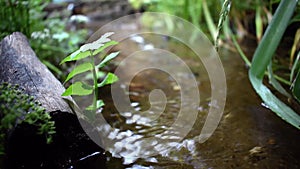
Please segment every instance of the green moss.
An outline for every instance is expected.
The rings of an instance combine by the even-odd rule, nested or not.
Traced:
[[[0,138],[0,154],[4,154],[4,149],[5,133],[16,125],[22,123],[27,123],[35,126],[39,129],[37,134],[44,135],[47,143],[51,143],[52,141],[53,134],[55,134],[55,126],[54,121],[51,120],[51,116],[46,112],[44,108],[41,107],[40,103],[34,101],[34,97],[28,95],[23,92],[21,88],[17,85],[12,85],[8,83],[2,83],[0,86],[0,111],[1,109],[0,116],[0,129],[1,133]]]

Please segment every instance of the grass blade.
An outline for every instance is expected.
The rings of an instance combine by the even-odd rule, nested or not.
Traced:
[[[216,38],[217,29],[215,25],[212,17],[208,8],[208,6],[206,0],[203,0],[202,3],[203,10],[205,19],[208,26],[209,31],[213,40],[214,39]]]
[[[250,70],[250,73],[256,76],[257,78],[262,79],[264,75],[264,73],[271,60],[274,53],[277,48],[282,37],[286,29],[290,19],[297,4],[297,0],[282,0],[273,18],[273,19],[268,27],[264,36],[261,42],[257,48],[254,54],[254,56],[252,62],[252,66]]]
[[[290,66],[293,64],[294,56],[297,50],[298,45],[299,47],[300,37],[300,28],[299,28],[296,33],[295,36],[293,45],[291,50],[290,57]]]
[[[300,50],[297,55],[296,60],[295,60],[291,70],[290,79],[291,83],[293,81],[294,75],[296,70],[299,69],[299,65],[300,61],[299,63],[300,57]]]
[[[294,95],[296,99],[300,102],[300,70],[299,70],[295,80],[293,84],[293,90],[292,90]]]
[[[258,43],[261,39],[263,32],[263,21],[261,13],[262,13],[262,10],[260,6],[257,6],[256,11],[255,19],[256,31],[256,37],[258,41]]]
[[[282,86],[275,78],[273,73],[272,62],[270,62],[270,63],[267,69],[268,69],[268,71],[269,83],[279,92],[287,97],[291,97],[291,96]]]
[[[284,120],[292,125],[300,130],[300,116],[289,107],[277,98],[263,83],[263,79],[267,66],[269,65],[283,35],[293,14],[295,8],[297,4],[297,0],[282,0],[279,5],[270,24],[267,29],[259,45],[254,54],[251,67],[249,71],[249,78],[254,88],[258,94],[269,108]]]
[[[236,39],[236,38],[231,31],[230,29],[230,35],[234,45],[238,51],[240,55],[248,67],[252,66],[251,65],[251,63],[241,48]]]
[[[254,88],[268,107],[280,117],[287,122],[297,128],[300,129],[300,116],[296,113],[289,107],[281,101],[264,85],[263,85],[261,80],[256,78],[255,76],[250,75],[250,80]]]

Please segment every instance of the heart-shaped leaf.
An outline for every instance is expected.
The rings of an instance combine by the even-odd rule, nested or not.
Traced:
[[[97,55],[98,54],[108,47],[114,45],[118,44],[119,43],[115,41],[111,41],[107,43],[106,43],[101,47],[98,49],[94,50],[93,55]]]
[[[63,96],[77,95],[82,96],[92,94],[93,90],[93,87],[84,83],[81,82],[77,82],[68,87],[62,95]]]
[[[112,53],[105,57],[101,62],[101,63],[96,66],[97,68],[101,68],[105,66],[107,62],[108,62],[116,57],[120,52],[115,52],[113,53]]]
[[[78,50],[74,52],[70,55],[63,59],[60,63],[61,64],[66,62],[79,60],[87,57],[91,55],[90,51],[80,52],[82,51]]]
[[[73,77],[78,74],[88,71],[93,69],[93,67],[91,63],[90,62],[86,62],[86,63],[81,64],[75,67],[68,75],[65,81],[66,82],[68,81]]]
[[[98,109],[104,106],[105,105],[103,101],[104,100],[97,100],[96,109]],[[94,110],[93,107],[93,105],[91,105],[87,107],[86,110],[90,110],[90,111]]]
[[[109,32],[107,33],[106,33],[99,38],[99,39],[95,41],[84,45],[80,47],[80,51],[83,52],[91,50],[95,50],[100,48],[100,47],[104,46],[104,44],[112,40],[108,38],[110,36],[115,33],[113,32]]]
[[[102,82],[98,84],[98,87],[103,87],[104,85],[108,85],[113,83],[117,81],[118,81],[118,77],[114,74],[112,73],[108,73],[105,78]]]

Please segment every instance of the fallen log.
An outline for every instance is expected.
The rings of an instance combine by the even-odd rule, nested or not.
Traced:
[[[24,168],[70,168],[76,165],[81,158],[95,152],[101,152],[101,157],[99,157],[101,163],[105,163],[105,159],[103,155],[103,150],[96,145],[87,135],[83,130],[76,116],[73,112],[69,105],[61,96],[65,89],[63,86],[39,59],[31,48],[27,39],[22,33],[16,32],[4,38],[0,43],[0,83],[6,82],[11,84],[18,85],[24,90],[24,93],[34,97],[35,101],[39,102],[44,109],[50,114],[55,123],[56,133],[51,144],[47,144],[42,136],[38,136],[36,127],[26,124],[17,125],[14,129],[10,131],[8,140],[6,146],[6,156],[4,160],[4,167],[9,169]],[[68,96],[67,100],[73,102],[72,98]]]
[[[31,48],[26,38],[23,34],[19,33],[14,33],[6,37],[1,41],[0,46],[0,83],[5,82],[21,85],[25,93],[34,97],[46,110],[48,112],[58,111],[67,112],[71,113],[72,111],[67,103],[63,99],[61,96],[65,89],[62,85],[40,60],[37,58],[34,52]],[[71,96],[68,99],[72,100]]]

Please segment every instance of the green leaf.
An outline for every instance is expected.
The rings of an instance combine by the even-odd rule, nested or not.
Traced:
[[[68,81],[73,77],[78,74],[88,71],[93,69],[93,67],[91,63],[89,62],[85,63],[84,63],[77,66],[69,73],[64,83]]]
[[[108,85],[113,83],[117,81],[118,81],[118,77],[114,74],[112,73],[108,73],[104,80],[100,83],[99,82],[98,87],[103,87],[104,85]]]
[[[262,38],[260,43],[254,54],[252,61],[252,65],[249,71],[249,78],[252,85],[258,94],[269,108],[280,117],[284,120],[300,130],[300,116],[293,110],[275,96],[263,83],[263,78],[268,65],[269,65],[283,35],[288,25],[289,21],[293,14],[293,12],[297,4],[297,0],[281,0],[279,5],[275,13],[271,22]]]
[[[105,105],[103,101],[104,100],[97,100],[96,109],[98,109],[104,106]],[[90,110],[90,111],[94,110],[93,107],[93,105],[91,105],[87,107],[86,110]]]
[[[91,43],[86,44],[80,47],[81,48],[77,50],[70,55],[63,59],[60,64],[71,61],[74,61],[82,59],[87,57],[91,55],[91,51],[93,51],[93,55],[95,55],[99,53],[105,49],[106,48],[113,45],[117,44],[119,43],[115,41],[111,41],[108,37],[115,33],[112,32],[108,32],[103,35],[97,40]]]
[[[93,55],[96,55],[101,52],[108,47],[114,45],[118,44],[119,43],[115,41],[111,41],[107,43],[106,43],[101,47],[95,50],[94,49]]]
[[[296,113],[289,107],[284,103],[277,98],[266,86],[262,84],[261,80],[254,77],[255,76],[250,75],[250,79],[254,88],[265,103],[268,107],[280,117],[295,127],[299,129],[300,129],[300,116]]]
[[[86,74],[83,78],[83,80],[93,80],[94,77],[92,72],[90,72],[86,73]],[[101,71],[97,71],[97,79],[101,79],[105,77],[106,76],[106,72]]]
[[[97,104],[96,108],[98,109],[104,106],[105,105],[103,101],[104,100],[97,100]]]
[[[46,141],[47,145],[48,144],[52,143],[53,139],[52,137],[48,137]]]
[[[86,44],[80,47],[80,51],[82,52],[94,50],[98,49],[103,46],[104,46],[104,44],[112,40],[108,38],[110,36],[115,33],[113,32],[108,32],[103,35],[97,40],[93,42],[89,43]]]
[[[90,51],[80,52],[82,51],[78,50],[72,53],[72,54],[68,56],[59,63],[62,64],[66,62],[79,60],[87,57],[91,55]]]
[[[107,62],[108,62],[115,58],[120,52],[115,52],[113,53],[112,53],[105,57],[101,62],[101,63],[96,66],[96,68],[101,68],[105,66]]]
[[[92,94],[93,90],[93,87],[84,83],[80,82],[77,82],[68,87],[62,95],[62,96],[77,95],[82,96]]]

